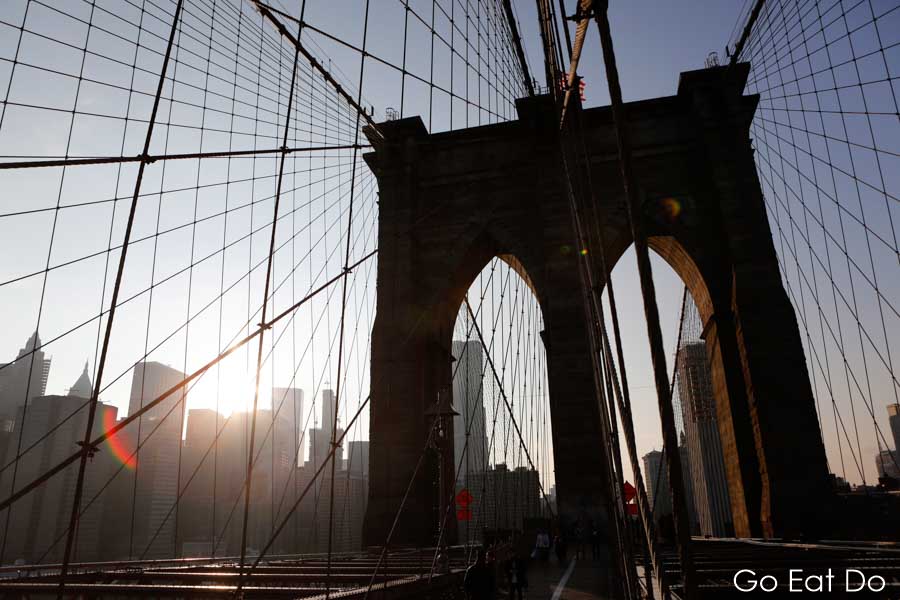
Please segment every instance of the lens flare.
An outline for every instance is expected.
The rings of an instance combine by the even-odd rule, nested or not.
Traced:
[[[665,218],[671,222],[678,218],[682,211],[682,204],[677,198],[671,197],[665,197],[660,202],[660,211]]]
[[[128,468],[133,470],[136,465],[136,457],[133,453],[133,449],[130,449],[122,430],[106,438],[106,442],[114,458]],[[103,424],[104,434],[110,431],[116,426],[115,411],[111,410],[105,410],[103,418]]]

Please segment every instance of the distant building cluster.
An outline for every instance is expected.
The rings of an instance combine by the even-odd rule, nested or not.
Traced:
[[[241,549],[244,497],[252,415],[236,411],[227,417],[211,409],[186,409],[183,390],[166,397],[105,442],[93,453],[86,474],[73,556],[78,562],[212,556],[239,556]],[[327,388],[321,392],[321,421],[304,435],[304,391],[296,388],[273,388],[273,410],[257,411],[253,472],[247,533],[247,555],[261,551],[307,487],[311,487],[269,550],[269,555],[327,551],[332,489],[334,498],[332,549],[339,552],[362,548],[362,523],[368,495],[368,441],[349,441],[346,459],[343,444],[336,446],[334,477],[327,461],[334,439],[344,434],[335,421],[335,394]],[[87,364],[66,395],[45,395],[50,362],[39,349],[41,342],[36,332],[12,361],[0,369],[0,465],[0,490],[19,489],[76,451],[84,436],[93,389]],[[2,559],[3,563],[59,562],[62,558],[69,526],[78,468],[76,463],[12,505]],[[159,362],[138,362],[133,371],[128,416],[137,413],[185,378],[185,373]],[[92,431],[92,438],[110,430],[122,418],[117,407],[99,400]],[[324,470],[314,486],[309,485],[320,466]]]
[[[456,488],[457,494],[465,489],[473,498],[465,511],[457,514],[458,541],[479,540],[485,530],[522,531],[526,519],[545,516],[547,502],[542,497],[538,471],[521,466],[510,469],[504,462],[492,466],[489,459],[491,441],[487,434],[483,390],[485,363],[481,341],[454,341],[452,347],[454,376],[452,381],[453,391],[453,406],[458,415],[454,417],[454,463],[457,469]]]

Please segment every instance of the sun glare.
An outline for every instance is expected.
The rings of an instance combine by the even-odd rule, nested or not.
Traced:
[[[244,365],[224,365],[218,373],[213,369],[199,380],[197,384],[188,392],[188,409],[206,408],[216,410],[225,416],[229,415],[233,412],[249,411],[252,406],[255,387],[255,373],[251,370],[247,370]],[[270,395],[269,386],[264,372],[260,382],[260,392],[259,407],[268,406]]]

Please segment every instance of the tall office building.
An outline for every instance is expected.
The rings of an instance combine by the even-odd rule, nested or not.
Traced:
[[[320,425],[323,430],[327,432],[331,432],[335,425],[335,404],[336,400],[334,390],[327,388],[322,390],[321,395],[321,418]]]
[[[132,415],[166,391],[179,383],[186,377],[184,373],[176,369],[158,362],[141,362],[134,367],[128,414]],[[144,414],[143,417],[153,417],[164,418],[169,411],[184,398],[185,391],[174,393]],[[176,417],[173,423],[177,421],[178,409],[172,411],[172,416]]]
[[[892,434],[894,446],[894,451],[900,454],[900,404],[896,403],[887,405],[887,409],[889,417],[889,423]]]
[[[307,458],[303,466],[298,468],[296,477],[299,490],[305,489],[321,465],[325,466],[299,506],[296,530],[297,548],[303,552],[324,552],[328,550],[329,522],[333,525],[331,540],[333,551],[356,551],[362,548],[362,524],[368,497],[368,475],[369,441],[351,441],[348,445],[348,458],[344,460],[343,443],[336,448],[334,460],[335,470],[333,484],[330,462],[325,462],[329,455],[332,433],[338,439],[345,433],[335,422],[334,415],[335,399],[334,394],[329,388],[321,394],[321,426],[310,428],[308,432],[309,442]],[[334,491],[333,516],[331,520],[332,504],[331,499],[332,487]]]
[[[467,487],[469,475],[482,471],[488,466],[486,454],[488,445],[485,427],[485,411],[483,399],[483,350],[479,341],[454,341],[452,345],[452,354],[456,360],[453,364],[454,374],[452,383],[453,393],[453,408],[458,414],[453,421],[454,441],[454,466],[459,468],[456,487]]]
[[[292,421],[292,414],[282,405],[282,411],[277,413],[270,410],[259,410],[257,414],[256,437],[254,445],[253,490],[251,497],[251,510],[253,518],[250,524],[248,536],[248,545],[257,550],[261,550],[271,537],[280,521],[294,502],[296,489],[292,477],[295,467],[297,446],[293,438],[295,431]],[[286,527],[274,541],[270,551],[276,554],[297,552],[293,535],[293,527]]]
[[[369,441],[350,441],[349,444],[348,458],[345,462],[346,466],[346,470],[349,470],[353,474],[367,479],[369,476]]]
[[[663,452],[653,450],[643,456],[643,473],[648,499],[654,520],[659,521],[667,518],[673,514],[673,506],[667,466],[664,461],[665,457]],[[684,434],[682,434],[679,447],[679,451],[683,472],[683,485],[685,496],[685,504],[688,511],[688,521],[692,534],[699,534],[699,527],[693,482],[690,476],[691,468]]]
[[[218,442],[216,485],[214,493],[215,527],[214,549],[217,556],[234,556],[240,554],[243,503],[248,456],[251,423],[246,412],[232,412],[228,419],[220,425],[221,431]],[[260,487],[260,480],[254,477],[251,495],[251,508],[254,494]]]
[[[117,558],[169,558],[180,554],[176,539],[176,522],[183,514],[180,506],[174,510],[179,488],[178,473],[182,440],[185,393],[180,391],[171,395],[124,429],[123,441],[130,448],[138,450],[129,470],[130,476],[119,476],[114,494],[120,498],[110,522],[116,524],[110,535],[110,551]],[[157,362],[141,362],[134,367],[129,405],[129,415],[133,415],[186,377],[183,372]]]
[[[309,445],[306,466],[311,468],[314,473],[323,462],[327,459],[331,449],[332,433],[337,440],[344,434],[343,429],[335,428],[335,396],[332,389],[324,389],[321,394],[321,426],[310,428],[309,433]],[[340,470],[343,463],[343,444],[339,444],[334,453],[335,471]]]
[[[29,448],[44,436],[49,436],[32,450],[21,456],[15,476],[17,487],[35,479],[53,465],[67,458],[84,438],[88,415],[84,405],[92,392],[86,369],[67,396],[39,396],[31,399],[26,411],[20,406],[10,438],[8,453],[14,457],[21,432],[21,448]],[[8,537],[5,541],[5,561],[12,562],[20,559],[28,563],[41,561],[52,563],[62,559],[78,473],[77,461],[34,492],[25,496],[11,508]],[[76,562],[99,560],[102,542],[101,528],[106,512],[106,497],[99,493],[115,467],[115,459],[108,444],[103,444],[87,465],[84,481],[81,510],[73,557]],[[91,436],[100,435],[109,424],[115,422],[117,408],[100,402],[97,407]],[[13,470],[8,468],[0,476],[0,489],[8,490],[12,482]]]
[[[305,422],[304,401],[304,391],[299,388],[273,388],[273,409],[277,410],[281,404],[280,416],[287,415],[293,443],[291,462],[288,475],[287,488],[283,494],[282,511],[289,510],[303,489],[298,478],[298,466],[302,464],[304,459],[304,450],[303,446]],[[295,511],[277,542],[284,553],[295,553],[300,551],[299,541],[301,537],[301,517],[299,511]]]
[[[679,350],[677,370],[677,387],[683,416],[684,438],[689,466],[689,476],[701,534],[716,537],[733,536],[733,523],[723,455],[716,415],[716,410],[705,341],[684,344]]]
[[[212,556],[217,532],[215,527],[217,512],[215,486],[217,470],[221,469],[219,441],[215,438],[217,431],[223,427],[226,418],[213,409],[192,409],[188,411],[185,437],[182,453],[181,486],[183,494],[180,504],[180,511],[191,518],[179,519],[177,534],[178,541],[177,546],[181,551],[183,557]]]
[[[16,358],[9,363],[0,365],[0,431],[9,431],[12,427],[12,423],[16,419],[20,406],[24,405],[29,399],[45,395],[51,361],[40,348],[42,343],[36,330],[26,342],[25,346],[19,350]]]
[[[891,478],[900,483],[900,452],[884,449],[879,452],[875,458],[878,475],[879,478]]]
[[[303,454],[299,445],[302,437],[302,431],[304,427],[304,394],[302,389],[296,388],[284,388],[276,387],[272,389],[272,409],[279,413],[279,419],[283,419],[288,422],[296,437],[295,442],[295,454],[297,463],[302,463],[303,458]]]
[[[331,389],[324,389],[321,394],[321,426],[310,428],[308,432],[308,453],[306,462],[298,474],[303,489],[320,467],[324,467],[306,497],[304,503],[303,519],[309,520],[312,524],[305,534],[306,539],[301,540],[303,551],[314,552],[323,552],[327,550],[327,524],[330,507],[329,501],[330,483],[326,484],[326,479],[330,479],[332,470],[328,458],[331,447],[332,433],[338,440],[343,434],[343,430],[334,426],[335,395]],[[339,481],[338,476],[343,465],[343,448],[340,444],[335,450],[334,456],[335,484]],[[339,491],[334,493],[337,500]]]
[[[662,515],[671,514],[672,510],[671,500],[669,491],[667,470],[662,463],[663,453],[657,450],[652,450],[643,456],[643,468],[649,505],[655,515]]]
[[[227,418],[210,409],[191,409],[188,414],[181,469],[183,494],[180,504],[181,514],[191,518],[178,520],[178,546],[183,556],[232,556],[240,553],[243,528],[243,502],[249,452],[251,413],[234,412]],[[266,545],[280,521],[296,498],[296,484],[293,480],[296,446],[293,440],[294,429],[291,425],[291,414],[276,414],[269,410],[258,410],[253,455],[254,461],[247,529],[247,552],[259,551]],[[270,552],[277,554],[297,551],[295,525],[290,523],[275,540]]]

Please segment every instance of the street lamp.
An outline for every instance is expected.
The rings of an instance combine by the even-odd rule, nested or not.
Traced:
[[[446,489],[449,478],[445,476],[445,460],[444,455],[445,445],[450,437],[452,419],[459,414],[453,408],[449,389],[445,387],[438,392],[436,402],[425,414],[433,419],[438,419],[431,424],[435,429],[430,446],[436,453],[438,464],[437,493],[438,539],[436,543],[440,544],[440,537],[444,521],[446,517],[447,507],[444,503],[451,501],[450,491]],[[451,457],[453,440],[450,438],[451,450]]]

